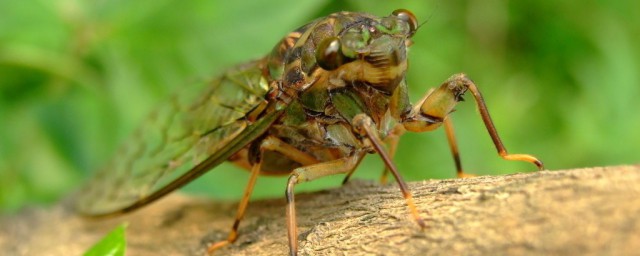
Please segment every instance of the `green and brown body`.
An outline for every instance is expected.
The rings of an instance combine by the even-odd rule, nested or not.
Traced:
[[[407,52],[409,24],[395,22],[396,27],[385,28],[380,18],[366,14],[342,12],[314,22],[291,33],[276,46],[271,54],[265,58],[266,65],[262,66],[264,74],[273,84],[271,101],[283,101],[286,105],[281,116],[271,125],[262,138],[272,136],[309,155],[317,162],[326,162],[366,152],[375,152],[353,128],[353,119],[358,114],[364,114],[372,118],[381,138],[386,137],[403,114],[407,114],[410,109],[404,79],[407,63]],[[323,69],[316,60],[316,48],[328,38],[340,38],[343,44],[361,45],[355,54],[358,58],[333,70]],[[266,151],[262,157],[262,174],[287,174],[304,164],[273,151]],[[258,151],[251,148],[258,148],[262,140],[255,140],[234,159],[242,166],[249,166],[253,163],[242,158],[256,159]],[[389,30],[396,29],[396,34],[382,34],[381,29]],[[370,34],[363,36],[363,30]]]
[[[397,10],[387,17],[379,17],[364,13],[340,12],[314,21],[289,34],[265,58],[232,68],[213,82],[186,88],[157,109],[104,169],[100,170],[79,196],[78,207],[83,214],[91,216],[107,216],[125,213],[139,208],[182,186],[223,162],[228,160],[251,171],[251,176],[238,210],[236,221],[227,240],[213,244],[208,251],[215,250],[236,240],[238,225],[243,216],[258,175],[288,175],[287,196],[288,235],[292,254],[297,252],[294,188],[296,184],[333,174],[346,174],[348,178],[367,153],[378,153],[383,158],[387,170],[393,174],[413,215],[420,225],[424,224],[412,200],[411,195],[391,159],[400,135],[405,131],[419,132],[432,130],[444,123],[459,176],[463,175],[451,124],[447,117],[468,89],[472,92],[484,122],[501,156],[506,159],[527,161],[542,167],[542,163],[531,155],[508,155],[497,134],[480,93],[474,83],[463,74],[453,76],[438,88],[429,93],[413,107],[409,101],[405,73],[407,69],[407,50],[412,43],[410,38],[418,28],[417,20],[408,10]]]

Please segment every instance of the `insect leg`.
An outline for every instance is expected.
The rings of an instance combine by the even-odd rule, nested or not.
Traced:
[[[385,139],[385,145],[386,143],[388,149],[388,153],[391,159],[393,159],[397,150],[398,143],[401,136],[404,132],[405,131],[402,125],[398,124],[394,128],[391,132]],[[387,182],[387,176],[389,172],[389,168],[385,166],[380,178],[380,183],[382,184],[386,184]]]
[[[317,159],[309,154],[300,150],[276,137],[272,136],[267,136],[269,137],[265,138],[260,147],[264,150],[269,150],[278,152],[284,155],[290,159],[299,163],[303,165],[308,165],[320,163]]]
[[[252,166],[249,180],[244,192],[243,196],[239,204],[234,223],[230,232],[226,240],[217,242],[209,246],[207,250],[208,254],[210,254],[216,250],[229,244],[235,242],[238,236],[238,229],[240,222],[243,218],[247,207],[255,184],[258,176],[260,173],[261,165],[260,161]]]
[[[242,198],[239,204],[234,223],[227,239],[213,244],[208,249],[208,254],[222,247],[234,242],[238,236],[238,232],[237,232],[240,222],[243,218],[257,178],[261,171],[262,163],[262,159],[265,151],[276,151],[282,153],[289,158],[302,164],[314,164],[318,162],[318,160],[275,137],[271,136],[267,136],[260,144],[260,156],[258,162],[251,167],[251,172],[249,180]]]
[[[510,154],[508,153],[499,136],[491,118],[482,96],[475,83],[464,74],[458,74],[449,79],[464,86],[472,93],[475,100],[482,119],[489,134],[499,154],[503,159],[508,160],[525,161],[536,165],[539,170],[543,170],[544,166],[542,162],[532,155],[524,154]]]
[[[370,117],[364,114],[358,114],[353,118],[354,129],[364,136],[368,137],[375,150],[382,158],[386,166],[395,178],[405,199],[410,210],[416,221],[423,229],[426,225],[420,216],[410,191],[406,183],[398,171],[395,165],[382,145],[382,140],[379,138],[378,133],[374,124]]]
[[[295,211],[295,205],[294,188],[296,184],[314,180],[318,178],[330,175],[344,173],[348,173],[355,168],[363,157],[365,153],[358,153],[348,157],[298,168],[294,169],[288,180],[286,191],[287,208],[286,210],[287,222],[288,236],[290,248],[290,255],[297,255],[297,225]]]
[[[468,174],[464,173],[462,166],[459,152],[452,122],[449,117],[444,119],[445,130],[449,146],[450,146],[451,153],[453,157],[456,169],[457,176],[460,178],[471,177],[476,176],[472,174]]]
[[[398,124],[393,129],[389,135],[384,139],[384,143],[387,147],[390,158],[393,158],[397,149],[400,137],[404,132],[402,125]],[[387,184],[387,176],[389,172],[388,168],[385,166],[381,175],[380,180],[380,184]],[[345,184],[348,182],[353,173],[354,169],[345,176],[342,183]]]
[[[475,83],[464,74],[456,74],[451,77],[438,88],[421,100],[421,102],[415,106],[411,114],[403,118],[402,123],[404,127],[408,130],[416,132],[430,131],[440,126],[444,121],[447,130],[447,134],[459,174],[460,175],[462,169],[459,163],[459,157],[453,134],[453,130],[450,124],[446,124],[448,114],[452,112],[454,107],[458,102],[463,100],[462,96],[467,90],[471,91],[476,103],[485,126],[499,154],[503,159],[510,160],[525,161],[534,164],[541,170],[544,168],[542,162],[532,155],[524,154],[509,154],[498,136],[497,131],[491,119],[483,98]]]

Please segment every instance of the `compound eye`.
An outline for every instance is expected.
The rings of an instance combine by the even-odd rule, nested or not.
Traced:
[[[392,12],[392,15],[396,16],[398,19],[402,20],[408,24],[410,29],[408,37],[411,37],[416,31],[418,26],[418,22],[414,14],[411,12],[405,9],[399,9]]]
[[[316,52],[316,61],[320,67],[326,70],[334,70],[346,63],[350,60],[343,54],[342,49],[342,45],[339,38],[335,37],[331,37],[323,40],[318,46]]]

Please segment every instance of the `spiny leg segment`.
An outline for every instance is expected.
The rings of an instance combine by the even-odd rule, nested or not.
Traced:
[[[483,98],[475,83],[464,74],[460,74],[455,76],[454,74],[453,81],[466,87],[470,90],[475,99],[482,118],[486,128],[490,135],[499,155],[506,160],[525,161],[536,165],[539,170],[543,170],[544,166],[542,162],[534,156],[526,154],[509,154],[506,148],[503,144],[499,136],[491,118]]]
[[[457,103],[463,100],[462,97],[467,90],[471,91],[484,124],[498,152],[499,156],[506,160],[515,161],[522,161],[529,162],[537,166],[539,170],[543,170],[544,166],[542,162],[532,155],[524,154],[509,154],[501,140],[490,116],[484,100],[480,92],[475,83],[464,74],[457,74],[452,76],[439,87],[435,90],[430,92],[413,108],[412,112],[401,121],[405,129],[415,132],[431,131],[444,123],[447,137],[456,167],[458,177],[467,177],[463,170],[452,124],[448,117]]]

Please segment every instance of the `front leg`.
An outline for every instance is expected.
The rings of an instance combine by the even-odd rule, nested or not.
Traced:
[[[534,156],[526,154],[510,154],[508,153],[499,136],[487,109],[483,98],[475,83],[464,74],[456,74],[451,77],[435,90],[427,94],[412,110],[408,115],[402,118],[401,122],[407,130],[415,132],[421,132],[433,130],[445,123],[448,140],[455,163],[456,163],[457,173],[460,178],[465,176],[462,168],[452,125],[448,119],[448,115],[452,112],[457,103],[463,100],[462,96],[468,89],[472,93],[485,126],[499,154],[503,159],[508,160],[526,161],[536,165],[540,170],[544,169],[543,163]]]

